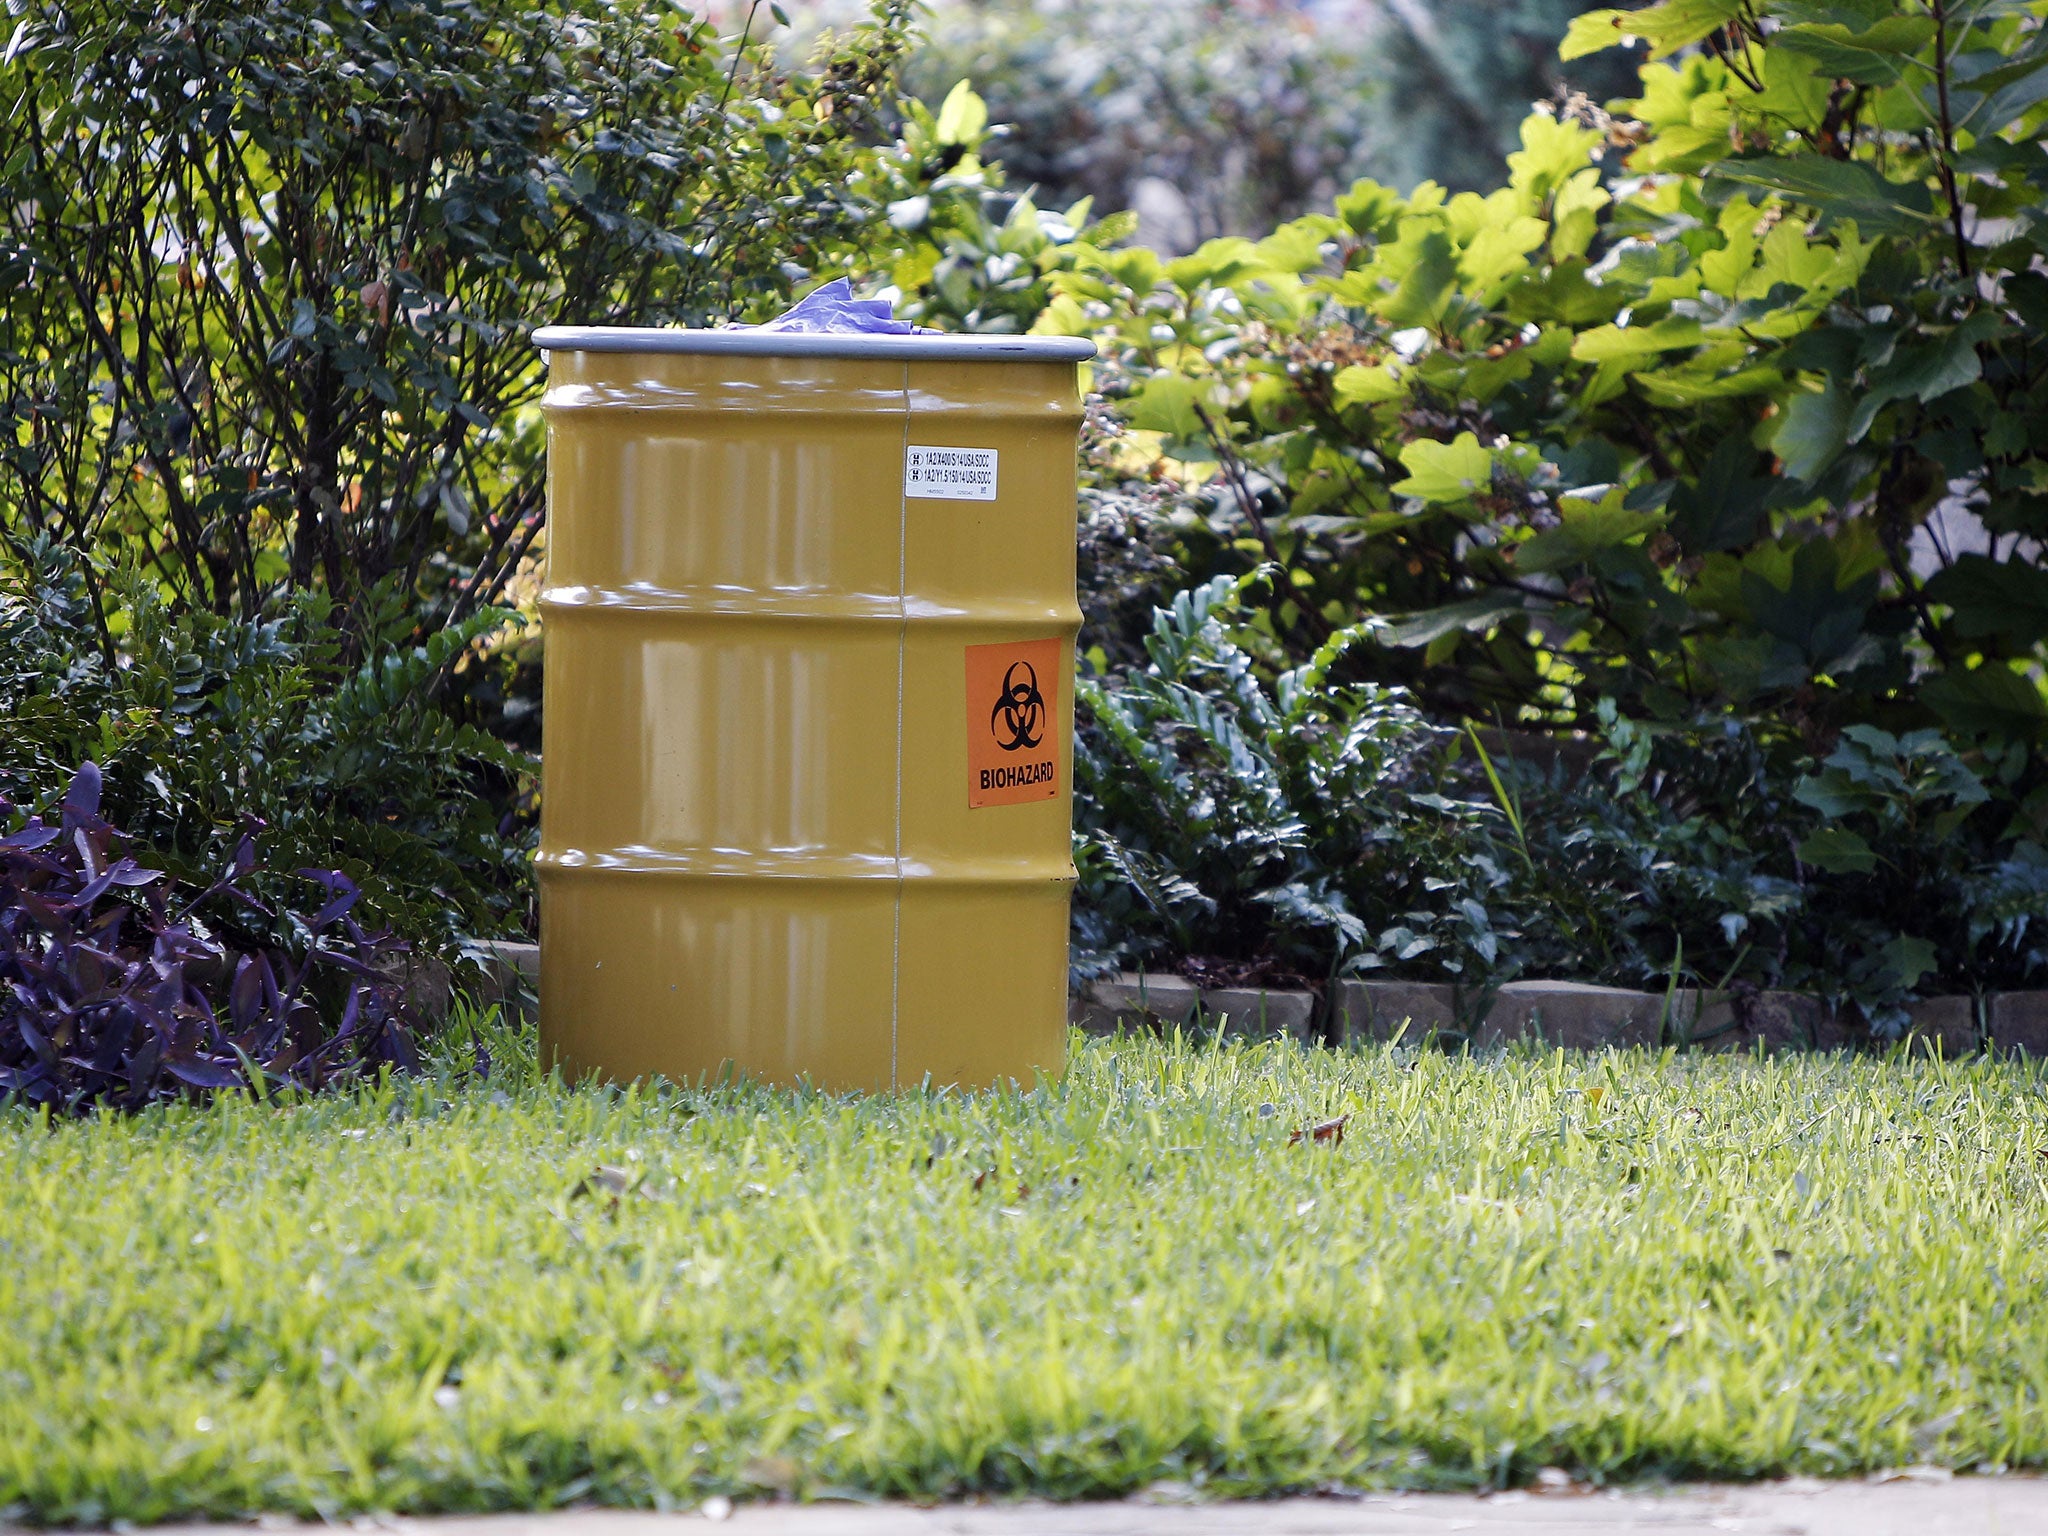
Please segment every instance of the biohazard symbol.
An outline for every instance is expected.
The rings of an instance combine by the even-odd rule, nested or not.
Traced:
[[[964,730],[969,808],[1018,805],[1059,799],[1064,775],[1063,733],[1067,731],[1071,708],[1064,696],[1065,660],[1072,642],[1061,636],[964,646]]]
[[[1029,662],[1019,661],[1009,666],[1004,676],[1002,690],[991,712],[990,729],[1002,751],[1011,752],[1037,747],[1042,742],[1046,712],[1045,702],[1039,688],[1036,672]]]

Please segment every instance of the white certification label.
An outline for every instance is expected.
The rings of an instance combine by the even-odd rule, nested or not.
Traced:
[[[998,450],[988,449],[911,445],[906,448],[904,495],[909,498],[991,501],[997,497]]]

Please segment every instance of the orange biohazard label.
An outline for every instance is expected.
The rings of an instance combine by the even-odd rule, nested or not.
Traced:
[[[1056,638],[965,648],[969,806],[975,808],[1055,799],[1059,791],[1062,711],[1058,692],[1066,641]]]

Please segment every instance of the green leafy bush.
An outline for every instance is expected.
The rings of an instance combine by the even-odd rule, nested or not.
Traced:
[[[1536,785],[1534,898],[1523,910],[1547,912],[1568,941],[1534,963],[1555,970],[1572,970],[1574,949],[1613,979],[1641,985],[1669,968],[1708,985],[1780,985],[1857,1007],[1879,1036],[1897,1032],[1914,993],[1968,994],[2041,985],[2048,964],[2039,929],[2048,911],[2048,861],[2038,843],[1994,819],[1999,784],[1979,777],[1986,761],[1930,729],[1896,735],[1871,725],[1849,725],[1825,759],[1807,758],[1781,728],[1724,726],[1713,733],[1659,731],[1617,718],[1609,709],[1605,749],[1592,776],[1564,790]]]
[[[1885,1021],[1912,987],[1965,987],[2028,973],[2048,787],[2041,538],[2048,528],[2048,329],[2043,330],[2048,40],[2036,6],[1713,4],[1595,13],[1574,26],[1567,56],[1634,34],[1652,47],[1637,99],[1527,119],[1506,187],[1484,197],[1424,185],[1405,198],[1369,182],[1261,241],[1223,240],[1169,263],[1146,251],[1078,251],[1041,329],[1097,332],[1112,354],[1102,376],[1152,473],[1178,479],[1203,506],[1180,530],[1191,580],[1268,565],[1275,573],[1247,646],[1275,674],[1364,623],[1339,666],[1343,680],[1407,687],[1430,718],[1615,739],[1625,732],[1660,766],[1608,811],[1578,803],[1573,844],[1552,847],[1554,922],[1587,907],[1584,859],[1661,848],[1702,864],[1685,899],[1659,909],[1666,937],[1570,955],[1591,929],[1577,922],[1556,963],[1578,971],[1707,961],[1745,977],[1847,988]],[[1654,867],[1625,892],[1669,887]],[[1776,825],[1754,825],[1750,802],[1771,806]]]
[[[2044,332],[2030,323],[2041,229],[1999,176],[1956,173],[1965,224],[1997,242],[1956,241],[1947,219],[1907,217],[1949,170],[1938,139],[1869,129],[1857,153],[1884,151],[1899,190],[1890,212],[1786,191],[1818,165],[1882,182],[1872,163],[1803,148],[1824,135],[1830,93],[1790,25],[1751,45],[1776,83],[1752,93],[1719,58],[1647,66],[1641,112],[1726,118],[1776,148],[1675,173],[1670,160],[1697,132],[1602,117],[1603,130],[1539,115],[1528,120],[1509,186],[1484,198],[1423,187],[1406,200],[1371,184],[1260,242],[1220,241],[1170,264],[1145,251],[1082,254],[1044,326],[1104,333],[1130,422],[1158,433],[1162,455],[1209,477],[1221,560],[1279,559],[1293,590],[1274,637],[1299,657],[1361,609],[1389,616],[1378,659],[1446,714],[1501,712],[1546,725],[1588,727],[1600,697],[1661,720],[1709,710],[1789,712],[1820,743],[1850,721],[1900,709],[1975,739],[2037,740],[2048,715],[2020,672],[2042,637],[2025,616],[2039,574],[2028,558],[2048,436],[2041,422]],[[2012,18],[1975,29],[1971,67],[1991,79],[2047,80],[2042,32]],[[2019,178],[2034,163],[2020,144],[2048,114],[2036,103],[1979,132],[1963,169],[2009,157]],[[1921,527],[1942,497],[1981,514],[1998,555],[1946,553]],[[1627,164],[1657,173],[1620,182],[1615,143],[1637,142]],[[1871,111],[1908,88],[1871,89]],[[1812,120],[1782,126],[1795,98]]]
[[[1441,795],[1444,736],[1396,692],[1371,685],[1334,683],[1331,672],[1365,631],[1335,634],[1309,661],[1264,683],[1245,644],[1244,598],[1264,577],[1222,578],[1181,594],[1154,615],[1143,668],[1077,681],[1080,726],[1076,745],[1077,843],[1083,895],[1076,917],[1082,975],[1131,960],[1178,960],[1193,955],[1276,965],[1315,976],[1411,962],[1428,953],[1431,971],[1453,974],[1501,958],[1485,907],[1471,896],[1498,873],[1482,807]]]
[[[0,783],[22,805],[47,805],[83,756],[105,764],[110,811],[175,875],[199,879],[252,816],[282,865],[342,866],[380,917],[419,941],[526,927],[531,765],[475,728],[538,744],[538,637],[497,606],[527,600],[546,532],[536,324],[713,321],[771,311],[810,276],[891,263],[910,242],[862,190],[880,178],[911,196],[921,167],[887,155],[910,6],[886,0],[800,72],[777,66],[751,16],[737,39],[690,15],[621,4],[329,0],[284,7],[234,0],[140,7],[67,0],[11,23],[0,79],[9,131],[0,154],[0,693],[17,728],[0,747]]]
[[[1104,210],[1148,205],[1156,212],[1145,238],[1178,250],[1210,236],[1265,229],[1321,203],[1362,174],[1405,185],[1430,176],[1458,186],[1492,186],[1529,102],[1557,94],[1564,82],[1554,49],[1583,0],[1415,0],[1401,5],[1262,3],[1239,0],[1041,0],[1029,5],[944,1],[933,6],[926,43],[909,58],[906,74],[913,88],[936,97],[964,78],[976,81],[1003,130],[991,149],[1014,182],[1061,206],[1085,197]],[[1603,93],[1621,88],[1627,72],[1594,59],[1572,69],[1579,85]]]
[[[1135,230],[1135,219],[1127,213],[1092,222],[1086,198],[1060,213],[1041,210],[1029,192],[1011,188],[1001,166],[987,158],[999,129],[991,125],[987,105],[966,80],[950,89],[937,111],[914,99],[903,100],[898,137],[868,161],[850,187],[899,243],[879,269],[901,317],[937,330],[1016,334],[1031,329],[1052,300],[1052,275],[1072,268],[1081,251],[1115,244]]]
[[[0,529],[58,537],[102,568],[133,558],[180,604],[253,622],[297,592],[319,590],[352,658],[423,637],[492,603],[539,537],[544,505],[533,326],[549,322],[703,322],[773,307],[807,274],[836,266],[871,220],[843,191],[894,98],[891,71],[906,42],[907,3],[879,3],[875,21],[806,73],[780,73],[755,39],[724,40],[701,19],[609,0],[581,7],[488,0],[327,0],[290,7],[231,0],[172,6],[65,0],[21,21],[0,70],[10,132],[0,165],[0,455]]]
[[[508,616],[484,609],[417,646],[349,665],[325,616],[323,594],[307,593],[278,616],[251,623],[166,604],[155,582],[130,569],[88,588],[80,563],[63,545],[31,545],[32,565],[0,561],[0,710],[11,726],[0,738],[0,793],[29,810],[52,806],[82,759],[101,765],[105,814],[136,841],[138,854],[199,889],[227,866],[253,822],[272,869],[337,868],[363,889],[367,910],[409,939],[446,950],[458,936],[522,932],[528,926],[531,819],[506,810],[531,790],[531,761],[440,708],[436,695],[473,642]],[[95,640],[101,622],[117,643],[111,666]]]
[[[1729,722],[1712,731],[1658,730],[1601,707],[1596,737],[1575,755],[1545,754],[1541,737],[1434,725],[1398,690],[1339,677],[1373,631],[1369,623],[1336,634],[1307,663],[1272,674],[1256,658],[1267,649],[1271,570],[1188,589],[1154,613],[1142,659],[1078,681],[1076,975],[1126,966],[1232,968],[1242,975],[1310,981],[1373,971],[1455,983],[1477,996],[1516,976],[1564,976],[1630,987],[1790,988],[1854,1007],[1879,1038],[1898,1032],[1915,991],[1976,992],[2038,985],[2047,971],[2048,861],[2037,844],[1968,826],[1992,792],[1938,731],[1900,736],[1852,725],[1824,762],[1801,758],[1796,742]]]

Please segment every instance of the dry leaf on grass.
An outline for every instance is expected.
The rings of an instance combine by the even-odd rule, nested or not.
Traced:
[[[1298,1145],[1306,1139],[1316,1143],[1339,1145],[1344,1141],[1345,1128],[1351,1115],[1347,1114],[1337,1118],[1319,1123],[1305,1130],[1297,1130],[1291,1133],[1288,1140],[1288,1146]]]
[[[785,1495],[794,1491],[800,1475],[798,1466],[790,1457],[779,1455],[761,1455],[750,1458],[741,1469],[741,1479],[754,1486]]]
[[[582,1198],[609,1195],[616,1198],[636,1189],[644,1175],[644,1169],[628,1169],[610,1165],[599,1165],[594,1171],[578,1180],[570,1189],[567,1199],[573,1201]]]

